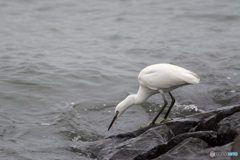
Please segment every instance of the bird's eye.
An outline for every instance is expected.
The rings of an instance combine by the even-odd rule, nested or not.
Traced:
[[[119,114],[119,110],[118,112],[117,110],[115,114]]]

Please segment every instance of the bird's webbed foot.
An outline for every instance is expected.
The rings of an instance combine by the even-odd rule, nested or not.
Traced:
[[[153,122],[149,123],[150,124],[140,126],[140,128],[143,128],[149,126],[157,124],[155,123],[151,123]]]
[[[153,123],[154,122],[148,123],[150,124],[140,126],[140,128],[147,127],[148,126],[161,124],[172,120],[173,119],[163,119],[162,121]]]
[[[163,119],[162,121],[154,123],[156,124],[160,124],[173,120],[171,119]]]

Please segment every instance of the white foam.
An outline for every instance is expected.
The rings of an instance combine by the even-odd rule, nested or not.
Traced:
[[[41,125],[46,126],[50,126],[50,124],[48,123],[41,123]]]

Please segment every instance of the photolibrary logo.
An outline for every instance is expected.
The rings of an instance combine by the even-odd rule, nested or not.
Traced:
[[[215,152],[213,151],[211,151],[210,154],[211,157],[214,157],[215,156]]]
[[[210,153],[210,157],[221,156],[238,156],[238,152],[217,152],[211,151]]]

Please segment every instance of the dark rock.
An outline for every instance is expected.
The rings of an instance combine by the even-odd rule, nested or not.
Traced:
[[[75,152],[79,152],[87,157],[92,158],[97,158],[99,154],[102,150],[112,146],[114,143],[115,142],[111,139],[104,139],[102,140],[101,140],[93,142],[86,142],[78,141],[80,142],[75,142],[72,144],[71,145],[71,149]]]
[[[232,149],[232,152],[236,152],[239,154],[237,155],[239,156],[235,157],[236,156],[232,157],[232,160],[239,160],[240,158],[239,159],[240,155],[240,136],[239,134],[237,138],[235,138]]]
[[[225,118],[218,123],[218,126],[219,128],[217,132],[217,137],[219,144],[219,145],[223,145],[232,142],[240,133],[240,112],[238,112],[234,114]]]
[[[218,129],[218,125],[217,127],[218,122],[219,122],[226,117],[230,116],[235,113],[238,112],[240,112],[240,107],[223,107],[225,108],[220,108],[219,110],[215,110],[218,111],[218,112],[208,117],[207,117],[200,122],[194,130],[194,131],[205,130],[210,130],[217,131]],[[215,112],[214,110],[213,112]]]
[[[173,120],[159,125],[149,126],[135,131],[117,135],[114,135],[98,141],[92,142],[76,142],[71,145],[73,150],[81,153],[90,158],[99,159],[137,159],[135,160],[143,159],[145,160],[154,158],[167,160],[168,159],[211,159],[210,154],[211,151],[220,152],[226,152],[231,151],[233,145],[235,146],[235,150],[239,150],[240,137],[236,139],[234,143],[231,141],[240,134],[240,104],[235,106],[224,107],[216,110],[184,117],[182,118],[176,118]],[[219,159],[230,159],[230,157],[216,157]],[[240,150],[236,152],[240,154]]]
[[[127,138],[122,135],[112,136],[106,139],[94,142],[88,143],[82,143],[78,145],[74,146],[74,148],[79,150],[82,153],[87,153],[87,156],[92,158],[105,159],[132,159],[141,153],[150,150],[160,144],[163,144],[168,142],[174,135],[170,129],[165,125],[159,125],[161,126],[156,126],[153,128],[151,128],[141,134],[136,134],[139,136],[133,136],[133,134],[125,134],[129,137],[133,137],[134,138]]]
[[[165,123],[165,125],[166,125],[172,130],[175,135],[177,135],[189,132],[189,131],[199,123],[200,119],[196,119],[192,118],[192,119],[187,118],[183,118],[181,119],[175,119],[169,122]]]
[[[210,143],[215,142],[217,137],[217,133],[213,131],[200,131],[196,132],[191,132],[184,134],[178,135],[174,137],[166,144],[161,144],[146,152],[144,152],[138,155],[135,159],[135,160],[139,160],[152,159],[157,157],[165,153],[171,149],[179,144],[186,139],[191,137],[200,139],[206,142],[206,143]]]
[[[121,143],[117,144],[116,144],[111,147],[106,148],[99,153],[98,159],[124,159],[132,159],[138,155],[139,153],[144,152],[151,149],[160,144],[167,143],[173,136],[173,134],[169,128],[165,125],[161,125],[161,126],[156,127],[148,130],[142,134],[134,138],[129,139]]]
[[[193,138],[191,137],[186,139],[176,146],[170,150],[165,154],[155,159],[156,160],[167,160],[184,159],[189,158],[191,157],[201,150],[202,150],[209,147],[209,145],[205,142],[197,138]]]
[[[148,127],[141,128],[135,131],[124,133],[116,135],[114,135],[107,138],[109,138],[116,139],[114,140],[118,143],[120,143],[129,139],[134,138],[140,135],[145,132],[149,129],[153,127],[157,127],[155,126],[146,126]]]
[[[226,107],[223,107],[216,110],[206,112],[188,116],[183,118],[177,118],[164,124],[168,126],[173,132],[176,135],[188,132],[203,131],[210,130],[217,131],[218,127],[217,126],[218,122],[219,122],[226,117],[231,115],[237,112],[240,112],[240,106],[230,106]]]
[[[210,160],[214,159],[221,160],[230,160],[231,158],[231,157],[226,155],[228,153],[226,152],[231,152],[231,149],[233,144],[232,142],[227,144],[226,145],[214,147],[202,150],[200,150],[194,155],[188,158],[187,156],[186,159],[192,159],[205,160],[209,159]],[[219,156],[210,157],[210,153],[212,152],[218,153],[220,152],[225,154],[225,155]]]
[[[210,146],[214,146],[213,145],[215,142],[217,138],[217,133],[214,131],[199,131],[197,132],[191,132],[179,135],[174,137],[169,141],[169,145],[171,145],[171,148],[175,146],[175,144],[179,144],[180,143],[185,139],[189,138],[190,137],[197,138],[202,140],[209,144]]]
[[[219,147],[208,148],[211,147],[205,142],[197,138],[188,138],[186,139],[178,145],[176,146],[165,154],[153,160],[176,160],[174,159],[181,160],[205,160],[210,159],[226,160],[230,160],[230,157],[225,155],[223,156],[218,156],[210,157],[210,153],[213,152],[222,152],[226,153],[227,152],[231,152],[232,143]]]

